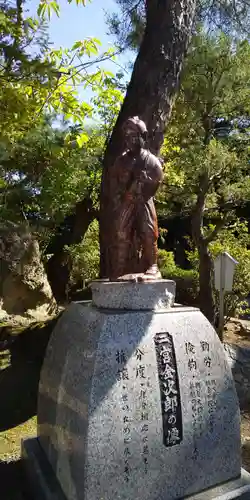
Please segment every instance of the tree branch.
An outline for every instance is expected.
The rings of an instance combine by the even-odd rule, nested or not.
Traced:
[[[228,213],[224,213],[223,217],[217,223],[213,231],[204,239],[204,243],[207,245],[214,240],[219,232],[224,226],[226,222],[228,219]]]
[[[197,200],[195,206],[193,210],[192,223],[192,230],[193,238],[197,246],[202,242],[204,242],[203,227],[203,218],[205,206],[205,200],[209,187],[209,180],[207,172],[200,176],[199,188],[197,196]]]

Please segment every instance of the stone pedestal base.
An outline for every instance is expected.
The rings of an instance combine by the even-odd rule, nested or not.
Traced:
[[[22,442],[22,455],[26,476],[29,481],[32,492],[34,496],[34,500],[67,500],[46,457],[46,456],[39,443],[38,439],[32,439]],[[214,488],[211,488],[196,495],[187,497],[187,500],[250,500],[250,474],[242,468],[240,477],[234,480],[222,484]]]
[[[177,306],[161,311],[133,311],[98,309],[90,304],[72,303],[58,322],[51,337],[41,375],[38,408],[38,440],[45,457],[46,471],[53,471],[54,479],[52,491],[58,484],[60,488],[53,498],[59,500],[62,492],[67,500],[176,500],[207,490],[206,497],[196,497],[200,500],[220,497],[221,493],[209,493],[209,489],[232,480],[233,490],[245,485],[242,477],[239,483],[234,482],[241,474],[240,417],[237,398],[231,372],[226,360],[224,350],[213,328],[199,310]],[[33,470],[41,470],[37,440],[34,447],[28,442],[23,444],[24,456]],[[49,473],[40,474],[44,485]],[[237,498],[237,494],[226,499]]]

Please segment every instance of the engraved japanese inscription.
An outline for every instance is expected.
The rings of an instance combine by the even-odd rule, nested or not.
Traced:
[[[131,419],[130,415],[131,413],[131,409],[128,403],[128,388],[126,383],[129,379],[128,369],[126,365],[127,359],[127,354],[124,350],[120,350],[116,352],[116,361],[118,365],[118,369],[117,373],[118,379],[122,384],[122,394],[121,398],[122,408],[123,430],[123,438],[124,448],[123,452],[124,456],[124,480],[128,483],[131,473],[131,462],[130,464],[131,450],[130,448],[131,444]]]
[[[216,380],[211,377],[212,360],[210,351],[211,349],[210,344],[205,340],[203,340],[196,346],[189,342],[185,342],[185,350],[187,358],[187,366],[192,376],[189,385],[190,395],[190,399],[192,406],[192,416],[193,438],[194,445],[193,456],[193,460],[197,460],[199,457],[198,444],[199,440],[204,432],[208,432],[212,433],[214,429],[214,421],[216,413],[216,399],[217,395],[216,388]],[[202,392],[206,400],[208,420],[207,425],[204,419],[204,400],[202,404]],[[199,375],[202,364],[205,371],[202,380],[199,380]]]
[[[148,407],[148,396],[149,380],[145,373],[146,367],[143,363],[144,349],[136,349],[136,360],[137,364],[136,369],[136,378],[139,378],[140,382],[140,397],[139,395],[141,410],[141,420],[140,431],[142,442],[142,447],[141,454],[143,459],[144,471],[146,475],[148,472],[148,457],[149,453],[148,440],[148,424],[149,420]]]
[[[172,337],[168,332],[155,334],[154,340],[156,352],[160,390],[163,428],[163,442],[166,447],[171,447],[178,444],[182,441],[183,437],[182,415],[180,394],[177,368],[174,347]]]
[[[129,365],[127,352],[123,349],[117,350],[115,357],[117,365],[117,378],[121,386],[121,409],[123,440],[124,448],[123,452],[124,458],[124,479],[127,484],[131,480],[133,456],[132,449],[134,446],[132,442],[133,429],[138,428],[141,440],[139,452],[141,457],[144,473],[148,474],[149,458],[149,450],[148,439],[149,423],[148,392],[150,388],[150,381],[144,361],[145,349],[142,347],[136,349],[133,357],[134,359],[133,367]],[[134,405],[129,402],[129,385],[132,381],[137,381],[138,393],[139,415],[139,420],[133,416]]]

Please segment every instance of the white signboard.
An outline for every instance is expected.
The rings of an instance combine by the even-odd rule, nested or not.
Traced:
[[[235,259],[226,252],[224,252],[217,256],[214,262],[215,289],[219,290],[228,291],[232,291],[234,274],[235,270],[235,266],[239,263]]]
[[[235,259],[226,252],[223,252],[217,256],[214,262],[214,267],[215,287],[219,292],[219,320],[218,333],[221,341],[223,337],[224,321],[224,298],[225,292],[231,292],[233,287],[233,282],[235,267],[238,263]]]

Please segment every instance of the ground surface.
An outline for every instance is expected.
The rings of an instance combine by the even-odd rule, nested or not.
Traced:
[[[238,345],[238,346],[250,349],[250,321],[244,321],[244,320],[240,322],[232,320],[226,327],[224,335],[224,341],[230,344]],[[243,467],[250,472],[250,408],[241,412],[241,424],[242,446],[242,455]]]
[[[242,347],[250,348],[250,320],[242,320],[238,321],[238,320],[231,319],[229,323],[225,326],[224,338],[224,342],[241,346]]]
[[[23,477],[20,456],[20,449],[21,439],[34,436],[36,432],[36,411],[38,384],[42,362],[49,337],[56,320],[54,319],[48,322],[35,324],[28,327],[23,327],[21,331],[14,328],[0,327],[0,391],[1,401],[0,424],[0,474],[1,500],[30,500]],[[245,324],[249,329],[249,333],[236,322],[232,321],[226,330],[224,340],[229,343],[250,348],[250,321]],[[242,413],[242,449],[243,465],[250,473],[250,409]]]
[[[38,384],[42,362],[49,337],[56,320],[54,319],[46,322],[34,324],[21,329],[13,327],[11,329],[5,326],[0,327],[0,409],[0,490],[0,500],[28,500],[28,496],[23,479],[22,468],[20,459],[21,439],[36,435],[36,413]]]

